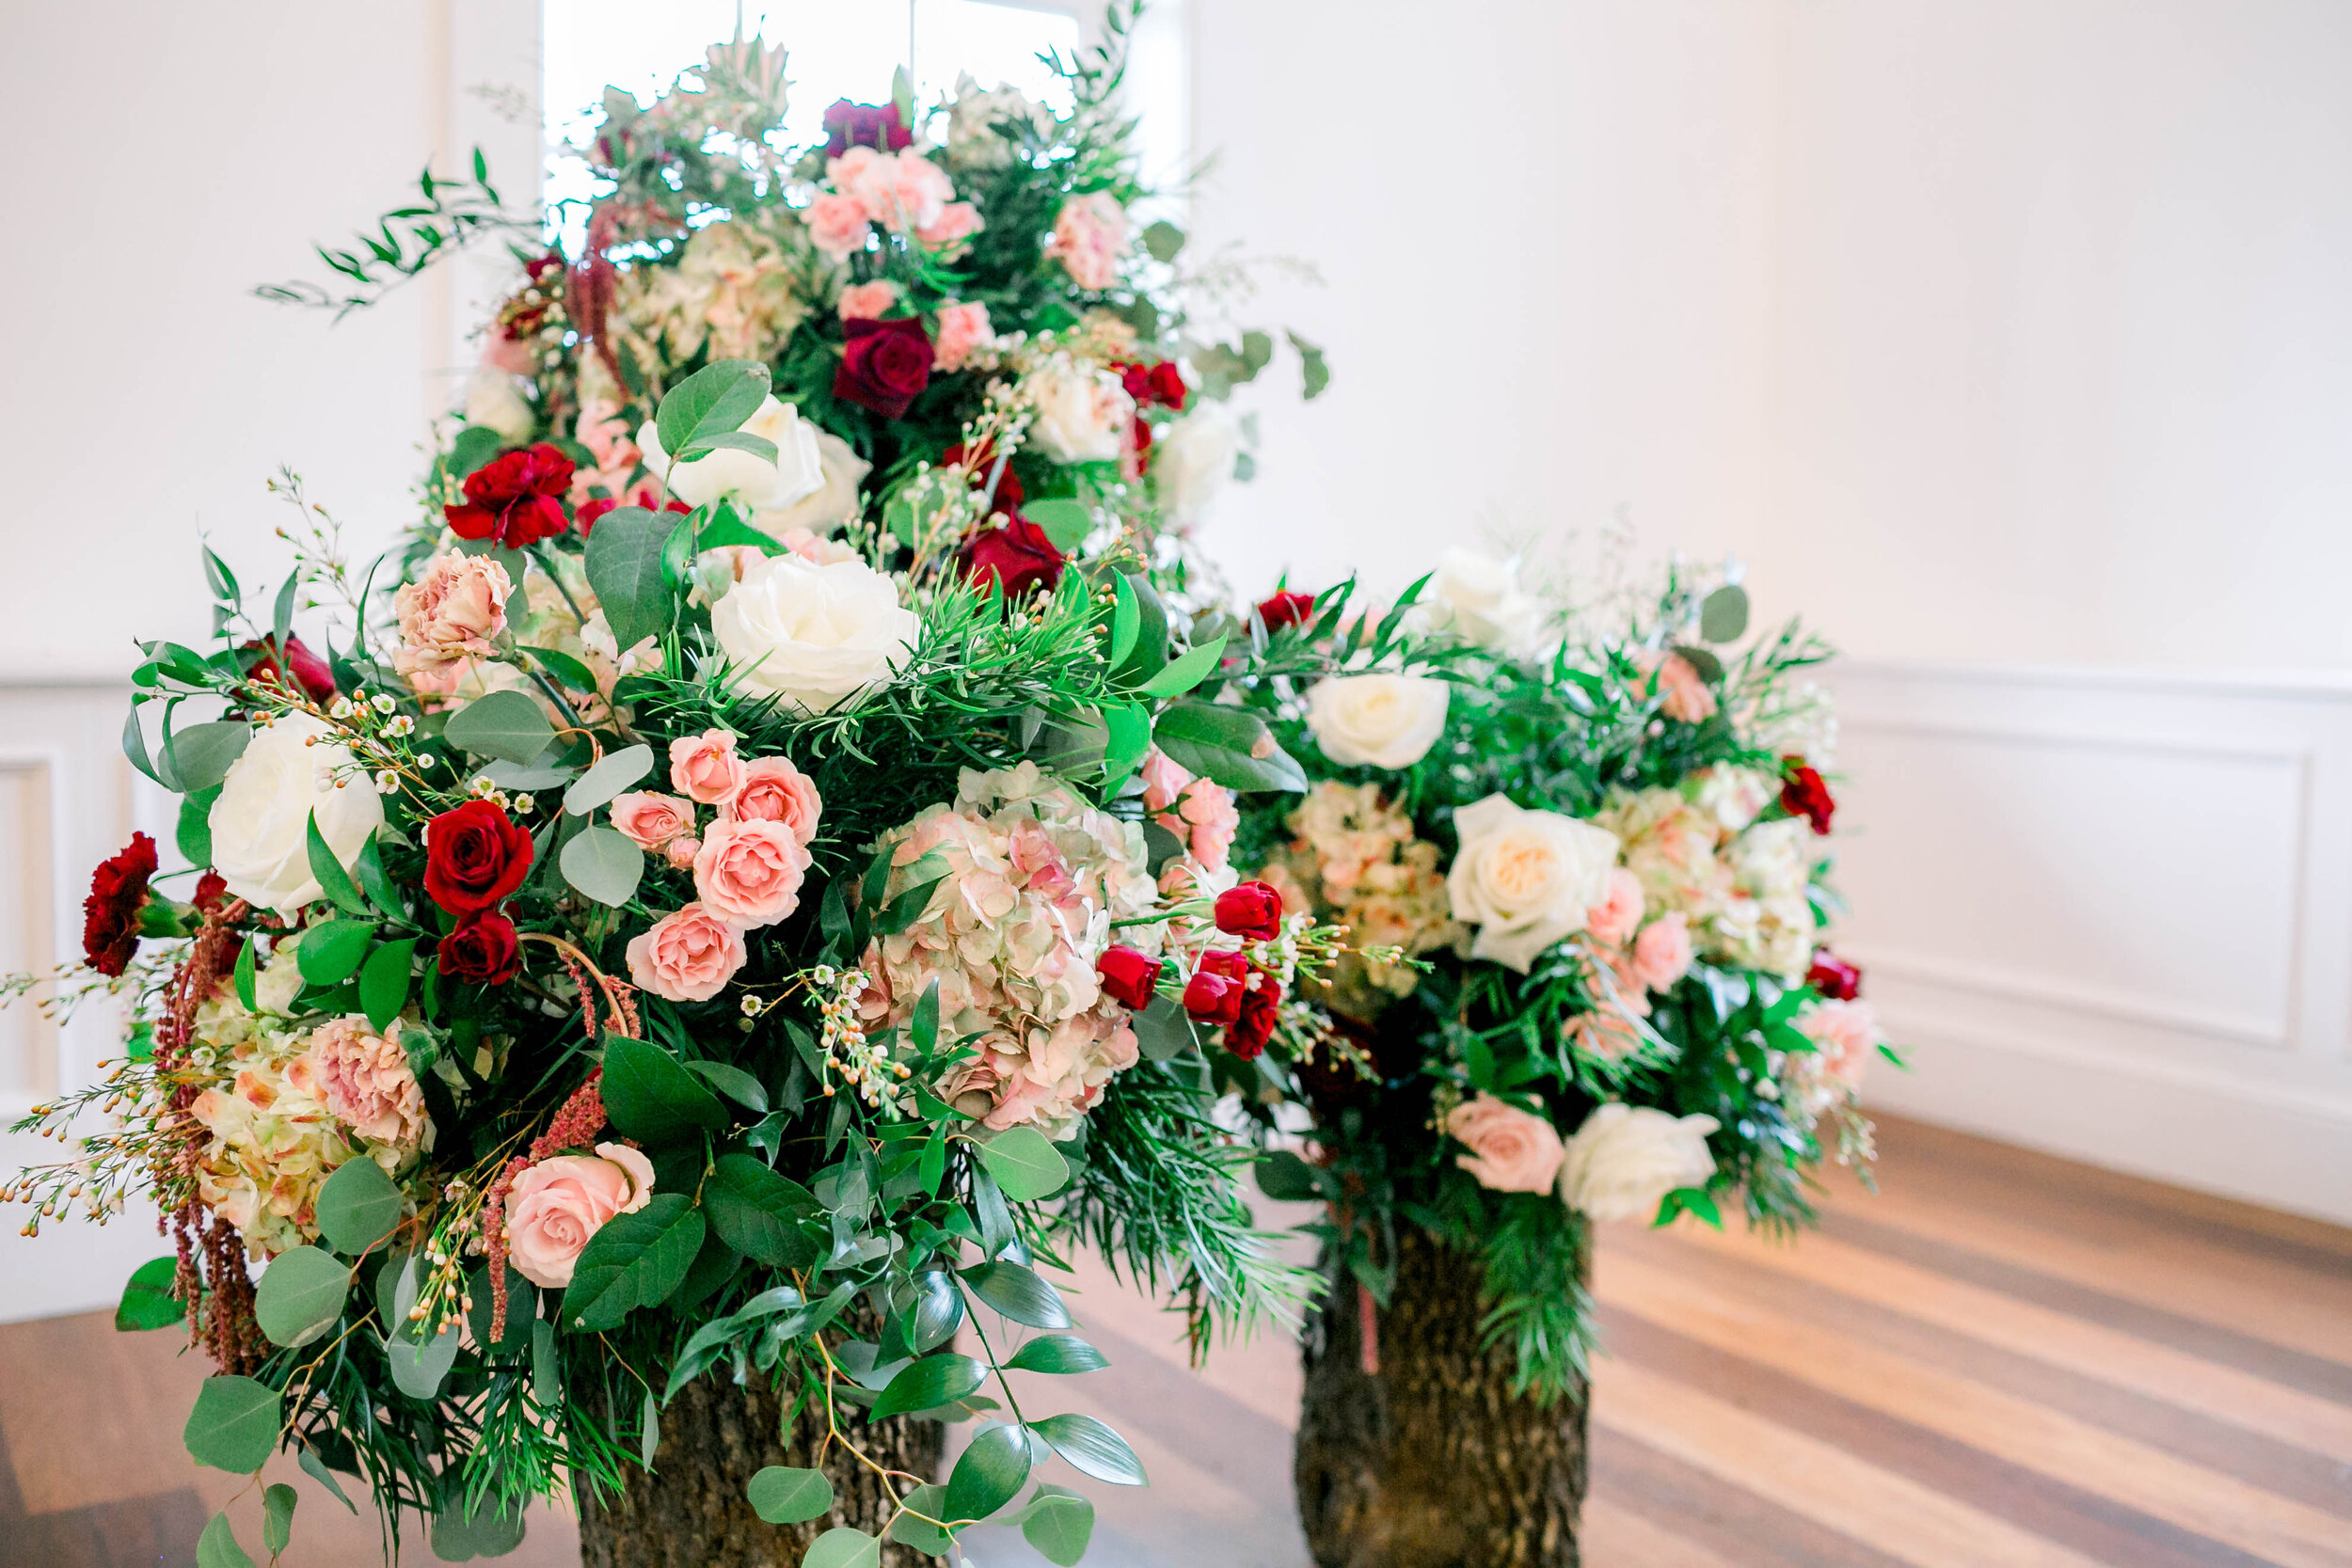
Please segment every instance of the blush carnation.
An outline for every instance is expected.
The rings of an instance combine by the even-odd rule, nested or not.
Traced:
[[[1124,211],[1109,193],[1098,191],[1068,198],[1057,217],[1053,234],[1044,250],[1060,261],[1074,284],[1083,291],[1101,291],[1110,288],[1117,280],[1118,264],[1128,242],[1129,221]]]
[[[495,641],[508,630],[505,608],[515,587],[505,568],[493,559],[452,553],[435,559],[418,582],[400,587],[394,598],[401,641],[394,657],[395,669],[421,690],[446,691],[450,684],[446,677],[463,673],[462,668],[495,654]]]
[[[838,313],[844,319],[878,319],[898,300],[899,287],[888,279],[877,279],[845,288],[838,300]]]
[[[934,341],[935,368],[943,372],[961,371],[975,354],[993,342],[993,335],[985,303],[961,303],[943,307],[937,313],[937,328]]]
[[[1612,947],[1623,943],[1638,930],[1645,908],[1640,880],[1629,870],[1621,866],[1610,871],[1604,899],[1586,911],[1585,928],[1596,941]]]
[[[845,261],[850,255],[866,246],[870,221],[863,204],[852,195],[827,193],[817,196],[803,215],[814,247],[836,262]]]
[[[355,1016],[334,1020],[311,1032],[305,1056],[289,1077],[310,1089],[338,1119],[373,1143],[413,1148],[429,1142],[431,1128],[421,1091],[399,1042],[400,1023],[395,1019],[380,1036],[371,1032],[365,1019]]]
[[[111,977],[122,975],[135,953],[140,930],[140,913],[149,898],[149,884],[160,863],[154,841],[145,832],[135,832],[128,847],[100,864],[93,875],[90,893],[85,902],[85,955],[87,965],[101,974]]]

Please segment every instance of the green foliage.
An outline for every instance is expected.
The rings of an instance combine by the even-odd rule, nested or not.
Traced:
[[[351,1268],[313,1246],[291,1248],[271,1261],[256,1291],[255,1319],[273,1343],[291,1348],[310,1343],[332,1329],[341,1317],[351,1284]]]
[[[276,1449],[280,1420],[280,1400],[278,1390],[246,1376],[216,1375],[203,1382],[183,1431],[183,1442],[191,1456],[201,1465],[237,1474],[259,1470]]]
[[[186,1304],[171,1294],[179,1264],[175,1257],[164,1257],[141,1265],[131,1275],[116,1310],[114,1322],[117,1331],[133,1332],[164,1327],[185,1321]]]
[[[747,1485],[747,1498],[761,1520],[773,1525],[790,1525],[820,1517],[832,1510],[835,1495],[831,1481],[820,1470],[771,1465],[759,1470]]]
[[[615,1328],[631,1311],[659,1305],[680,1286],[707,1233],[705,1217],[685,1194],[657,1193],[642,1210],[613,1217],[595,1233],[576,1264],[573,1279],[564,1293],[563,1318],[566,1327],[592,1332]]]
[[[346,1161],[322,1184],[314,1204],[317,1222],[323,1238],[339,1253],[355,1257],[367,1253],[388,1238],[401,1220],[405,1201],[401,1192],[373,1160],[362,1158]]]

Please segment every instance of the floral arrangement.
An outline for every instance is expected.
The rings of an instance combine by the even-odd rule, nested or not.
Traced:
[[[1069,65],[1069,113],[971,87],[920,118],[910,102],[834,107],[823,147],[781,148],[782,52],[739,39],[648,110],[616,93],[587,155],[604,182],[577,255],[533,252],[427,487],[428,513],[382,587],[348,566],[330,519],[289,481],[298,567],[265,609],[207,551],[219,645],[146,644],[123,745],[135,767],[183,800],[176,840],[197,880],[175,897],[144,834],[93,879],[86,963],[60,989],[127,1007],[130,1044],[103,1083],[34,1114],[72,1154],[8,1184],[35,1219],[151,1199],[174,1246],[130,1283],[123,1326],[183,1323],[215,1362],[185,1431],[200,1463],[252,1473],[283,1446],[329,1491],[362,1481],[392,1530],[421,1515],[441,1556],[495,1555],[519,1540],[524,1501],[568,1487],[594,1500],[654,1460],[664,1403],[699,1377],[766,1380],[821,1419],[818,1453],[755,1480],[749,1501],[771,1524],[820,1519],[836,1446],[888,1480],[889,1518],[826,1531],[809,1560],[872,1561],[878,1534],[943,1553],[966,1524],[1006,1513],[1053,1454],[1098,1481],[1141,1482],[1133,1450],[1099,1420],[1023,1407],[1008,1375],[1100,1368],[1037,1262],[1082,1243],[1182,1298],[1196,1334],[1292,1314],[1315,1283],[1276,1259],[1236,1193],[1250,1153],[1217,1130],[1204,1053],[1255,1054],[1286,991],[1342,963],[1398,962],[1229,890],[1239,793],[1305,784],[1266,727],[1201,689],[1258,657],[1226,619],[1189,614],[1180,533],[1235,460],[1237,429],[1216,400],[1267,361],[1263,334],[1230,351],[1186,338],[1170,226],[1142,227],[1110,53]],[[471,195],[432,183],[360,253],[323,252],[362,302],[474,235],[515,233],[478,164]],[[983,1422],[944,1482],[866,1456],[863,1423],[913,1413]],[[1041,1481],[1013,1516],[1057,1562],[1084,1552],[1092,1505]],[[962,1354],[954,1336],[981,1307],[1041,1335]],[[294,1494],[268,1489],[267,1546],[283,1549]],[[213,1560],[243,1560],[225,1513],[207,1527]],[[294,630],[324,610],[324,657]]]
[[[1397,1226],[1415,1223],[1482,1261],[1490,1336],[1514,1347],[1519,1388],[1556,1398],[1581,1379],[1590,1330],[1581,1256],[1585,1223],[1695,1213],[1711,1224],[1735,1197],[1756,1224],[1791,1227],[1811,1217],[1805,1173],[1826,1157],[1867,1166],[1872,1146],[1854,1097],[1870,1058],[1891,1053],[1859,993],[1860,973],[1820,944],[1836,903],[1826,884],[1835,800],[1823,776],[1833,732],[1824,696],[1803,676],[1827,651],[1793,626],[1746,643],[1747,599],[1735,581],[1676,570],[1638,614],[1577,620],[1523,589],[1505,564],[1458,549],[1385,612],[1357,608],[1347,584],[1313,598],[1285,590],[1254,608],[1248,623],[1263,666],[1232,688],[1312,780],[1302,800],[1263,796],[1245,804],[1237,854],[1286,917],[1349,930],[1352,951],[1301,984],[1247,1098],[1270,1137],[1305,1109],[1311,1159],[1278,1149],[1259,1168],[1269,1195],[1327,1200],[1328,1256],[1385,1304]],[[1303,680],[1279,672],[1311,657],[1338,672]]]

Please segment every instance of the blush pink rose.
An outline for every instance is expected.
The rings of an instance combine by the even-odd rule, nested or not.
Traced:
[[[1646,905],[1640,880],[1627,868],[1619,866],[1610,873],[1603,900],[1586,912],[1586,929],[1596,941],[1612,947],[1629,940],[1639,927]]]
[[[945,372],[962,370],[976,352],[994,341],[985,303],[961,303],[944,307],[937,312],[937,326],[933,344],[935,368]]]
[[[803,216],[816,248],[836,262],[847,261],[849,256],[866,246],[869,219],[863,204],[852,195],[829,193],[817,196]]]
[[[673,868],[681,871],[690,871],[701,847],[700,840],[690,835],[672,839],[664,849],[665,858]]]
[[[402,641],[394,659],[403,675],[430,682],[449,666],[487,657],[494,653],[493,641],[507,631],[505,607],[514,588],[506,568],[491,559],[451,553],[434,560],[420,581],[401,587],[394,597]]]
[[[1718,701],[1692,662],[1677,654],[1668,653],[1652,667],[1655,689],[1662,694],[1661,712],[1668,718],[1685,723],[1699,723],[1718,711]]]
[[[822,800],[813,781],[784,757],[755,759],[745,766],[745,784],[724,809],[727,816],[736,820],[765,820],[782,823],[803,847],[813,841],[822,813]]]
[[[1094,192],[1070,198],[1060,209],[1045,253],[1059,260],[1074,283],[1082,290],[1098,291],[1109,288],[1116,281],[1118,263],[1127,245],[1128,221],[1125,212],[1108,192]]]
[[[366,1019],[355,1016],[334,1020],[312,1032],[307,1053],[289,1069],[289,1079],[318,1096],[332,1115],[372,1143],[419,1148],[430,1137],[431,1126],[421,1090],[398,1039],[401,1024],[395,1019],[380,1036],[370,1031]]]
[[[983,227],[978,209],[969,201],[957,201],[944,205],[936,221],[916,228],[914,238],[926,247],[938,251],[954,251]]]
[[[1692,943],[1685,914],[1678,911],[1661,917],[1642,929],[1633,947],[1633,972],[1649,990],[1666,990],[1681,980],[1692,962]]]
[[[812,863],[809,853],[783,821],[723,819],[707,833],[692,864],[698,897],[715,915],[746,928],[763,927],[787,918],[797,909],[802,882]]]
[[[946,210],[955,194],[950,179],[943,170],[914,151],[902,151],[893,155],[890,186],[891,213],[886,216],[877,214],[875,219],[897,231],[915,231],[938,229],[945,220]]]
[[[628,944],[627,958],[633,982],[670,1002],[701,1002],[717,995],[746,961],[747,954],[741,932],[696,902],[660,919]]]
[[[693,810],[691,804],[675,797],[649,791],[629,791],[615,797],[609,806],[612,826],[644,849],[657,851],[681,836],[691,836],[693,830]]]
[[[1447,1132],[1472,1151],[1457,1157],[1456,1164],[1491,1191],[1547,1192],[1552,1187],[1565,1152],[1562,1141],[1549,1121],[1483,1093],[1454,1109],[1447,1118]]]
[[[1186,840],[1191,858],[1210,873],[1224,871],[1240,820],[1233,791],[1201,777],[1187,785],[1174,810],[1158,814],[1153,820]]]
[[[880,319],[898,300],[899,293],[898,286],[885,278],[846,287],[839,297],[838,309],[842,319]]]
[[[732,799],[741,788],[746,775],[745,762],[737,754],[737,737],[730,733],[713,729],[698,736],[682,736],[669,743],[670,778],[674,787],[691,800],[706,805],[721,805]]]
[[[541,1288],[559,1289],[570,1284],[578,1258],[595,1233],[615,1215],[643,1209],[653,1192],[654,1173],[649,1161],[641,1151],[618,1143],[596,1144],[595,1156],[558,1156],[540,1161],[518,1175],[510,1188],[506,1207],[509,1258],[518,1272]]]

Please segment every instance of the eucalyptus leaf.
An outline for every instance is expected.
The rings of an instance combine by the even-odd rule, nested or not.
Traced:
[[[386,1342],[386,1356],[392,1382],[401,1392],[412,1398],[428,1401],[436,1398],[454,1363],[461,1345],[461,1338],[453,1323],[439,1330],[427,1330],[421,1340],[406,1323]]]
[[[1058,1568],[1073,1568],[1080,1562],[1089,1544],[1096,1513],[1090,1499],[1058,1488],[1041,1488],[1040,1493],[1023,1512],[1021,1526],[1023,1535],[1032,1547]]]
[[[641,743],[608,753],[567,788],[564,797],[564,810],[574,815],[585,815],[606,804],[652,772],[656,761],[651,747]]]
[[[183,1431],[183,1444],[197,1463],[233,1473],[248,1473],[259,1470],[276,1449],[280,1421],[280,1400],[278,1391],[247,1376],[219,1375],[204,1380]]]
[[[586,897],[615,909],[626,905],[633,895],[644,871],[645,851],[623,834],[607,825],[594,824],[565,842],[560,853],[560,868],[567,883]]]
[[[819,1534],[802,1560],[801,1568],[878,1568],[881,1561],[881,1542],[864,1531],[847,1527],[837,1527]]]
[[[833,1508],[835,1494],[832,1482],[820,1470],[770,1465],[757,1472],[747,1485],[747,1498],[757,1516],[771,1525],[791,1525],[821,1517]]]
[[[471,753],[525,765],[538,757],[554,736],[554,729],[533,698],[519,690],[493,691],[468,704],[450,717],[442,733],[446,741]]]
[[[384,1242],[400,1225],[405,1207],[405,1196],[374,1160],[360,1155],[335,1168],[319,1190],[313,1205],[321,1236],[339,1253],[357,1258]]]
[[[353,1275],[350,1266],[314,1246],[299,1246],[280,1254],[270,1262],[256,1290],[254,1311],[256,1321],[272,1342],[289,1349],[306,1344],[326,1334],[341,1318]]]
[[[263,1490],[264,1525],[263,1539],[264,1548],[274,1555],[284,1552],[291,1541],[291,1528],[298,1498],[295,1489],[282,1483],[274,1483]]]
[[[1077,549],[1094,529],[1094,514],[1085,503],[1070,498],[1052,498],[1029,501],[1024,506],[1022,515],[1042,531],[1056,548],[1067,554]]]
[[[1067,1183],[1070,1167],[1052,1143],[1033,1127],[1023,1125],[1008,1130],[979,1146],[978,1156],[1009,1201],[1033,1201],[1046,1197]]]
[[[196,1568],[255,1568],[254,1561],[236,1540],[230,1521],[225,1513],[214,1515],[199,1537],[195,1554]]]
[[[200,791],[221,783],[230,768],[244,752],[251,737],[250,726],[241,721],[225,721],[194,725],[169,734],[168,759],[183,794]]]
[[[162,1257],[138,1266],[126,1284],[115,1314],[114,1324],[118,1331],[132,1332],[151,1330],[183,1322],[187,1305],[171,1294],[179,1264],[175,1257]]]

